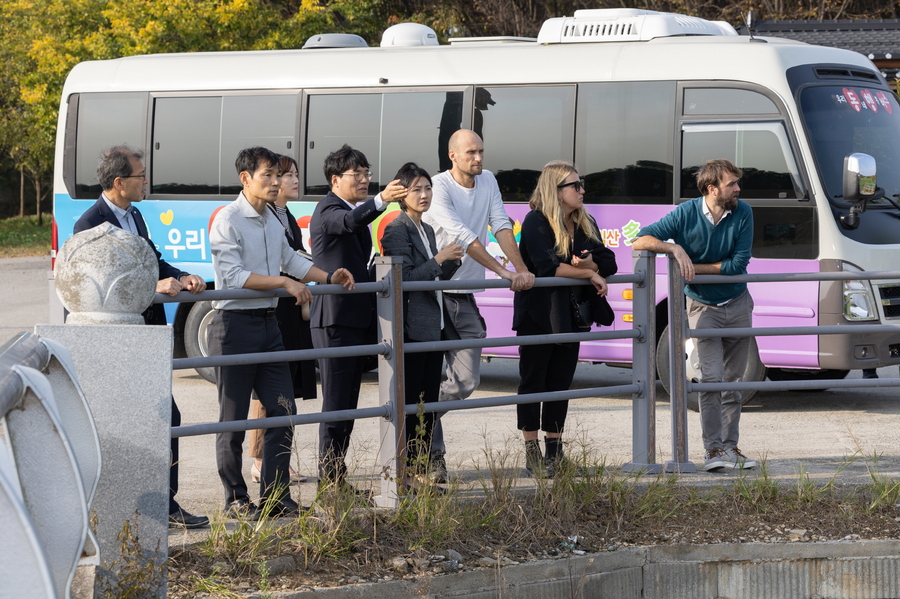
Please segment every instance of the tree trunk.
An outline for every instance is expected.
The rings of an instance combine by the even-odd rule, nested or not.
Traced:
[[[35,190],[36,198],[36,204],[38,220],[38,225],[41,226],[43,225],[42,220],[41,203],[42,191],[41,181],[39,176],[35,176],[34,181]]]
[[[25,216],[25,181],[24,168],[20,166],[20,207],[19,216],[20,218]]]

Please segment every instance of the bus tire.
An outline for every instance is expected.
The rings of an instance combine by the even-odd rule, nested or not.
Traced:
[[[669,381],[669,347],[668,343],[669,329],[667,325],[661,334],[657,347],[657,374],[666,392],[670,394]],[[755,338],[751,338],[751,345],[749,353],[747,366],[742,381],[749,382],[760,382],[765,380],[767,370],[760,360],[758,349]],[[695,340],[689,338],[686,342],[686,350],[685,354],[687,378],[691,380],[700,380],[699,364],[694,347]],[[687,398],[688,409],[699,413],[699,401],[697,392],[690,392]],[[756,390],[742,391],[742,405],[747,403],[756,395]]]
[[[184,344],[186,353],[189,358],[208,357],[207,343],[207,328],[214,314],[214,310],[210,301],[195,302],[185,322],[184,335]],[[213,367],[196,368],[197,373],[209,382],[216,383],[215,371]]]

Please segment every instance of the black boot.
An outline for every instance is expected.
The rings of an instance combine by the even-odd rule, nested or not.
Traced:
[[[525,467],[527,472],[527,476],[532,477],[542,477],[546,476],[544,465],[545,461],[538,440],[525,441],[525,454],[526,460]]]
[[[563,445],[561,438],[555,438],[545,437],[546,454],[545,459],[545,467],[547,476],[551,478],[555,476],[557,472],[565,468],[567,461],[564,454]]]

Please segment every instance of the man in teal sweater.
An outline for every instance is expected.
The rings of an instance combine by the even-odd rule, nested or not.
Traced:
[[[633,249],[673,255],[686,281],[691,281],[696,274],[738,275],[746,273],[751,254],[753,231],[752,210],[748,204],[739,200],[741,171],[730,160],[709,160],[695,175],[702,196],[682,204],[659,221],[642,229],[632,245]],[[740,391],[700,392],[699,397],[702,434],[705,450],[704,469],[708,471],[754,468],[757,463],[746,458],[737,447],[742,400]],[[728,284],[687,284],[685,288],[689,327],[693,329],[751,327],[753,303],[745,283]],[[750,338],[696,338],[702,382],[740,382],[747,366]]]

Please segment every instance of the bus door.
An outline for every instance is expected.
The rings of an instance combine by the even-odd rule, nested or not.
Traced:
[[[730,160],[743,171],[740,198],[753,207],[754,231],[751,261],[748,270],[752,273],[819,272],[818,250],[819,225],[815,205],[801,175],[790,125],[774,94],[738,87],[703,86],[682,88],[679,198],[683,201],[699,196],[694,174],[707,160],[721,158]],[[818,323],[819,286],[817,282],[773,284],[769,283],[750,284],[750,291],[754,301],[753,323],[756,327],[779,326],[812,326]],[[818,342],[815,336],[761,337],[757,339],[760,360],[766,367],[787,368],[818,368]]]

